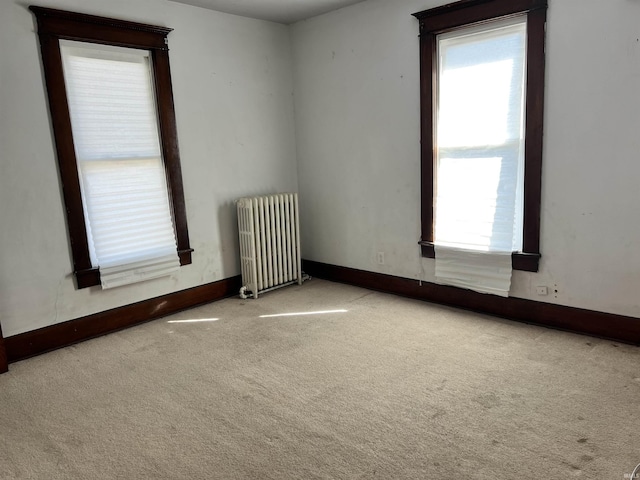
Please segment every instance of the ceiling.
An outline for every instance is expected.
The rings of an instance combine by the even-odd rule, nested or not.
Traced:
[[[357,3],[364,0],[169,0],[179,3],[187,4],[227,13],[282,23],[289,24],[334,10]]]

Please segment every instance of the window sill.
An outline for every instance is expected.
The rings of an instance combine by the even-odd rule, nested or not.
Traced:
[[[512,252],[512,268],[515,270],[534,272],[538,272],[539,268],[539,261],[541,257],[541,253]],[[421,247],[423,257],[428,258],[435,258],[435,251],[433,242],[423,241],[418,242]]]
[[[81,289],[99,285],[101,284],[99,268],[89,268],[91,269],[80,270],[75,272],[75,275],[78,289]],[[178,254],[181,266],[187,265],[192,263],[191,253],[195,250],[191,249],[186,249],[184,250],[179,250]]]

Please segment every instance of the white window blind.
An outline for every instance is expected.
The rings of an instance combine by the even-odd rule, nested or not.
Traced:
[[[435,240],[437,244],[474,250],[510,252],[522,250],[522,240],[524,145],[524,95],[526,32],[526,19],[493,25],[460,30],[439,36],[438,41],[439,67],[438,90]]]
[[[149,55],[147,51],[94,45],[76,42],[64,41],[61,45],[68,101],[82,192],[89,247],[93,265],[99,267],[103,289],[170,274],[180,267],[163,163],[161,153]]]
[[[436,256],[436,276],[439,282],[479,291],[507,296],[511,281],[511,252],[522,250],[524,167],[524,113],[526,54],[526,18],[519,18],[459,30],[438,36],[437,138],[435,183],[436,195],[434,237]]]

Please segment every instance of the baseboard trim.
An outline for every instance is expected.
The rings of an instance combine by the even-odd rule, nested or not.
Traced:
[[[640,345],[640,319],[638,318],[510,297],[506,298],[482,294],[467,290],[425,282],[421,286],[417,280],[410,279],[307,260],[303,260],[303,269],[309,275],[329,280],[358,286],[379,291],[446,305],[527,323],[614,340],[625,343]]]
[[[237,294],[241,286],[241,276],[229,278],[124,306],[13,336],[5,338],[6,356],[9,363],[14,362],[89,339],[97,337],[149,321],[200,305],[222,299]],[[2,349],[0,341],[0,370],[2,366]]]
[[[0,374],[8,371],[8,363],[6,351],[4,338],[2,333],[1,326],[0,327]]]

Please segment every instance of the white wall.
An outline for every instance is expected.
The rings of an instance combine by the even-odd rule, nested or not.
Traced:
[[[5,337],[238,274],[234,198],[243,195],[296,189],[300,183],[304,258],[411,278],[433,280],[433,260],[419,260],[419,130],[417,21],[409,14],[440,4],[445,0],[371,0],[287,27],[159,0],[40,0],[39,5],[174,27],[169,37],[175,101],[193,261],[173,278],[159,279],[109,291],[75,289],[59,181],[34,23],[25,0],[0,1],[0,181],[0,320]],[[514,272],[514,296],[640,317],[640,195],[637,185],[640,174],[640,94],[640,3],[626,0],[550,0],[548,27],[541,269],[539,273]],[[548,285],[552,293],[547,297],[536,297],[535,285]],[[385,265],[377,265],[376,255],[385,252]],[[292,92],[295,83],[295,129]]]
[[[248,19],[160,0],[38,0],[38,5],[173,27],[169,42],[175,105],[191,246],[195,249],[192,265],[182,267],[176,277],[153,280],[108,291],[95,288],[75,290],[62,199],[33,16],[26,8],[31,2],[16,0],[0,1],[0,199],[0,320],[5,337],[239,274],[234,199],[242,195],[297,190],[289,29],[283,25]]]
[[[371,0],[293,25],[292,32],[298,164],[304,258],[403,277],[433,280],[433,260],[419,260],[419,113],[418,22],[410,14],[448,2],[441,0]],[[625,0],[550,0],[547,30],[547,66],[541,239],[542,257],[539,273],[514,272],[512,296],[640,317],[640,134],[640,2]],[[548,285],[550,296],[537,297],[535,286]],[[385,255],[385,265],[378,265],[375,255],[381,250]]]

